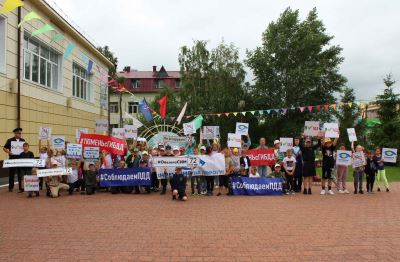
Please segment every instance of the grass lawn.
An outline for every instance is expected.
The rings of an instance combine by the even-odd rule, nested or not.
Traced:
[[[385,166],[386,174],[386,175],[389,182],[393,182],[395,181],[399,182],[400,180],[400,168],[398,167]],[[349,173],[348,171],[347,181],[352,182],[353,180],[353,171],[352,167],[349,167]],[[317,168],[317,173],[320,177],[321,176],[322,172],[321,168]],[[335,175],[336,177],[336,174]],[[365,180],[364,181],[365,183]]]

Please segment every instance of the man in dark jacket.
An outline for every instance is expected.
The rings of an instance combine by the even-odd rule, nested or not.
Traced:
[[[3,148],[4,152],[9,155],[9,159],[18,159],[21,152],[18,152],[18,154],[14,153],[12,149],[12,142],[25,142],[25,141],[22,137],[22,128],[15,128],[13,131],[14,135],[15,136],[7,140]],[[9,171],[9,192],[12,192],[14,187],[14,180],[15,174],[18,174],[18,168],[10,168]],[[21,193],[23,192],[22,183],[22,178],[18,175],[19,191]]]
[[[175,171],[176,171],[172,178],[171,183],[173,191],[173,195],[172,199],[175,200],[176,200],[178,196],[178,199],[183,201],[187,201],[186,190],[186,178],[182,173],[182,168],[180,167],[176,167]]]

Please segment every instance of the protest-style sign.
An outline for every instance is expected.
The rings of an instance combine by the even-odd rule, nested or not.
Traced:
[[[112,128],[112,137],[118,138],[121,139],[125,139],[125,128]]]
[[[343,165],[348,166],[352,165],[352,153],[351,151],[341,150],[337,150],[337,154],[336,163],[338,165]]]
[[[71,175],[72,173],[72,168],[55,168],[53,169],[39,169],[37,172],[37,177],[43,177],[58,176]]]
[[[219,126],[203,126],[203,139],[214,139],[219,137],[220,135]]]
[[[258,178],[236,177],[232,177],[232,191],[233,195],[248,195],[252,196],[265,195],[282,195],[283,191],[283,178]]]
[[[158,179],[166,179],[172,177],[176,172],[175,167],[155,167],[155,171]],[[182,174],[187,177],[189,177],[192,171],[191,168],[186,167],[182,167]]]
[[[19,155],[24,151],[23,148],[23,144],[26,142],[20,141],[12,141],[11,144],[11,151],[12,155]]]
[[[29,175],[25,175],[24,178],[24,191],[26,192],[30,192],[39,191],[39,178],[37,176]]]
[[[81,135],[83,134],[87,134],[89,133],[88,128],[77,128],[76,131],[76,139],[79,141]]]
[[[67,158],[74,158],[78,159],[82,157],[82,145],[80,144],[75,144],[69,143],[68,145],[67,143],[67,147],[66,154]]]
[[[45,167],[45,160],[41,159],[7,159],[3,161],[3,168],[26,167]]]
[[[153,160],[153,166],[156,167],[187,167],[188,165],[188,158],[187,156],[183,156],[181,157],[154,157]]]
[[[126,152],[127,147],[126,145],[126,141],[121,139],[115,138],[114,137],[95,134],[82,134],[81,137],[80,142],[83,146],[83,148],[90,147],[100,147],[100,152],[105,151],[115,155],[124,155]]]
[[[183,124],[184,134],[187,135],[194,134],[196,133],[196,129],[195,124],[194,122],[188,122],[190,123],[185,123]]]
[[[354,128],[348,128],[347,131],[349,139],[350,142],[354,142],[358,140],[357,139],[356,133]]]
[[[190,138],[191,137],[183,137],[167,135],[165,135],[164,134],[163,139],[164,144],[187,144],[189,142]]]
[[[383,148],[382,151],[382,155],[384,162],[392,163],[396,163],[397,159],[397,149],[393,148]]]
[[[325,137],[332,138],[339,138],[339,128],[338,123],[325,123],[324,125]]]
[[[252,166],[270,166],[274,165],[276,161],[274,152],[274,148],[269,148],[271,149],[256,149],[248,150],[247,155],[249,157]]]
[[[85,147],[84,152],[83,150],[84,159],[99,159],[100,155],[100,148],[98,147]]]
[[[125,125],[124,128],[124,138],[129,139],[136,139],[138,135],[138,131],[136,126],[134,125]]]
[[[363,152],[357,152],[353,153],[353,168],[361,167],[365,165],[366,163],[365,156]]]
[[[280,138],[280,152],[287,152],[287,150],[292,149],[293,149],[293,138]]]
[[[48,127],[40,127],[39,130],[39,140],[51,140],[52,132],[52,128]]]
[[[228,133],[228,138],[227,143],[228,147],[235,147],[240,148],[241,146],[241,136],[240,134]]]
[[[235,134],[246,135],[248,135],[249,129],[249,124],[247,123],[236,123],[236,129]]]
[[[57,150],[58,149],[65,149],[65,136],[53,136],[52,138],[52,142],[53,148]]]
[[[138,137],[137,140],[137,142],[147,142],[147,139],[143,137]]]
[[[317,137],[319,135],[320,129],[320,122],[318,121],[305,121],[304,135],[307,136],[313,137]]]
[[[193,165],[193,159],[191,160],[193,168],[192,171],[192,175],[195,176],[214,176],[225,175],[226,170],[225,167],[225,159],[224,155],[220,153],[216,153],[211,156],[209,155],[201,155],[191,156],[191,158],[195,158],[194,157],[198,158],[197,165]]]
[[[100,187],[124,186],[151,186],[151,178],[150,176],[151,172],[151,168],[129,168],[125,169],[100,169],[99,173]]]
[[[96,124],[95,131],[98,132],[107,132],[109,128],[108,121],[109,120],[96,120]]]

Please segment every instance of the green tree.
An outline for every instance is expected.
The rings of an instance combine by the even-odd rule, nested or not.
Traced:
[[[323,121],[330,120],[331,114],[323,110],[319,113],[302,113],[291,108],[300,106],[329,104],[335,101],[334,92],[340,92],[347,79],[339,73],[339,67],[344,59],[341,55],[342,48],[331,44],[333,37],[326,33],[326,29],[322,21],[318,19],[316,9],[311,10],[304,21],[300,21],[299,11],[287,8],[276,22],[271,22],[262,36],[262,44],[253,51],[248,51],[246,63],[252,70],[255,77],[255,83],[251,90],[252,101],[251,106],[255,108],[289,108],[287,115],[277,114],[273,117],[267,119],[264,124],[259,126],[259,130],[254,131],[259,136],[262,130],[271,139],[284,135],[292,136],[300,133],[303,129],[305,120],[317,119]]]
[[[372,131],[371,137],[373,142],[375,146],[387,147],[391,147],[398,148],[400,145],[400,112],[399,108],[400,104],[400,95],[394,93],[393,86],[396,82],[393,78],[392,74],[388,74],[383,80],[386,87],[383,94],[377,96],[377,103],[379,107],[378,113],[380,120],[380,124],[377,124]]]
[[[347,128],[355,128],[359,139],[361,138],[360,133],[361,129],[357,122],[360,116],[359,109],[356,103],[354,103],[355,97],[354,90],[351,88],[345,87],[340,101],[344,104],[340,108],[336,114],[336,116],[339,122],[340,135],[339,142],[345,144],[347,148],[350,148],[350,144],[347,133]]]

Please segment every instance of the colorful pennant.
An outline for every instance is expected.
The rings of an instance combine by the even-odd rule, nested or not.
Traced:
[[[35,12],[33,11],[24,16],[23,20],[18,24],[18,27],[20,27],[26,22],[36,19],[41,19],[41,17]]]
[[[6,0],[6,1],[3,5],[2,10],[1,8],[0,14],[4,14],[9,12],[15,9],[15,8],[23,6],[25,4],[20,0]]]
[[[44,25],[40,28],[36,30],[33,32],[32,32],[31,36],[35,36],[51,31],[55,30],[50,24],[46,24]]]

